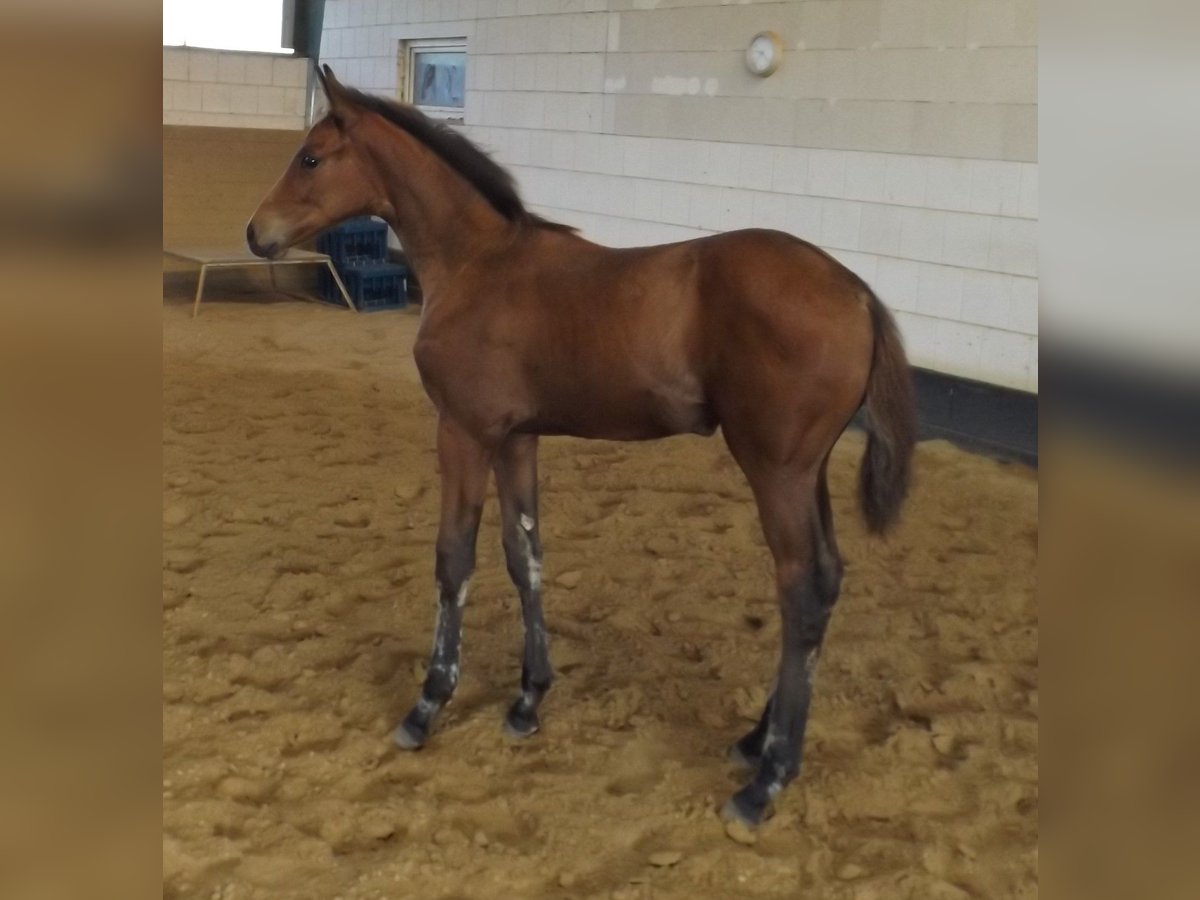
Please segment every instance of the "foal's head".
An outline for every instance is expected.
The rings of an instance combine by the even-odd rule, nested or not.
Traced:
[[[326,117],[312,127],[299,150],[281,177],[254,213],[246,228],[247,243],[252,252],[261,257],[277,257],[287,249],[348,218],[374,213],[382,195],[376,183],[377,176],[361,144],[354,140],[354,127],[361,112],[326,65],[318,74],[328,100],[329,111]]]

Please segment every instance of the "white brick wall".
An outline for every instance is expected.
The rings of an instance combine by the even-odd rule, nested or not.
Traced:
[[[163,46],[163,124],[285,129],[304,129],[308,60],[246,52]]]
[[[1036,5],[1030,0],[492,0],[327,0],[322,56],[346,83],[394,97],[399,41],[427,37],[467,37],[469,58],[465,118],[469,134],[513,170],[530,205],[543,214],[579,226],[592,240],[619,245],[665,242],[746,226],[780,228],[823,246],[869,281],[895,312],[917,365],[1030,390],[1037,390],[1037,316]],[[776,29],[787,43],[784,64],[771,79],[754,79],[742,68],[742,50],[754,32]]]

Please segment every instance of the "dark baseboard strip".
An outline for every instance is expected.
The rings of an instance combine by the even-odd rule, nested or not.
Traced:
[[[920,435],[923,439],[942,438],[970,450],[1034,466],[1038,464],[1038,395],[1026,392],[923,369],[914,369],[919,416]]]
[[[918,408],[920,439],[945,439],[965,449],[1008,461],[1018,462],[1036,467],[1038,463],[1038,395],[929,370],[914,368],[914,382]],[[862,425],[861,410],[854,423]]]

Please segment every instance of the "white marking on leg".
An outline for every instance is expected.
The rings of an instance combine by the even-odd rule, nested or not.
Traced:
[[[461,609],[466,605],[470,582],[470,578],[466,578],[463,582],[456,596],[456,606]]]
[[[811,684],[819,661],[820,651],[819,647],[810,651],[805,660],[805,675]]]
[[[534,555],[530,536],[535,525],[534,519],[523,513],[519,518],[523,531],[519,536],[522,553],[529,577],[530,589],[534,591],[539,591],[541,587],[542,575],[542,564]]]
[[[432,652],[435,659],[440,657],[444,649],[445,636],[444,631],[444,619],[441,599],[440,582],[439,587],[435,622],[433,648]]]

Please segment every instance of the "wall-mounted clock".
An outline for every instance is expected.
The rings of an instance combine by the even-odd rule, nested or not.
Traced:
[[[753,37],[747,47],[745,55],[746,66],[751,73],[759,77],[766,77],[777,70],[782,61],[783,49],[783,44],[779,35],[772,31],[763,31]]]

